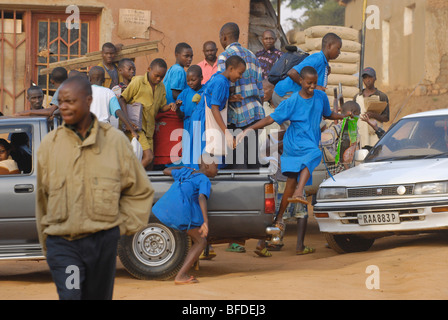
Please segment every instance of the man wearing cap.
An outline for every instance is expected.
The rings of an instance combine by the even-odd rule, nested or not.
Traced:
[[[371,119],[377,121],[379,127],[382,127],[384,123],[388,123],[390,114],[389,105],[389,100],[387,95],[379,90],[375,87],[376,77],[376,72],[372,67],[368,67],[363,70],[362,74],[363,82],[365,87],[362,92],[356,95],[353,100],[357,102],[361,107],[361,113],[367,115]],[[358,122],[358,127],[361,138],[361,147],[375,145],[378,139],[374,132],[369,127],[364,121]],[[379,102],[385,102],[385,107],[381,112],[367,111],[368,106],[367,101],[377,100]]]

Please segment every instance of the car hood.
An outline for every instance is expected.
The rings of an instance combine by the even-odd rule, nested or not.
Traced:
[[[338,174],[333,177],[335,181],[330,177],[322,183],[320,187],[339,187],[337,186],[351,187],[387,185],[406,184],[411,184],[421,182],[426,182],[448,180],[448,159],[444,158],[442,159],[429,159],[415,160],[395,161],[364,163]]]

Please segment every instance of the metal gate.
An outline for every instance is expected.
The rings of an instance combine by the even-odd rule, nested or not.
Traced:
[[[98,43],[96,23],[97,15],[80,15],[79,28],[67,28],[66,20],[68,16],[67,14],[54,14],[33,14],[33,39],[34,43],[33,47],[34,51],[33,79],[36,79],[36,84],[42,88],[47,96],[52,96],[56,89],[50,80],[50,75],[46,74],[41,75],[40,70],[48,67],[50,63],[62,61],[80,57],[91,51],[98,50]]]

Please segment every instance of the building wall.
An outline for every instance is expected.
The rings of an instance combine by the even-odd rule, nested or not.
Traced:
[[[379,7],[379,28],[367,29],[366,34],[366,39],[365,66],[370,66],[376,69],[379,86],[395,88],[396,87],[412,87],[416,85],[427,77],[427,70],[429,69],[425,60],[427,53],[427,42],[432,40],[427,39],[428,16],[426,10],[426,0],[368,0],[368,6],[373,5]],[[346,26],[352,26],[357,29],[361,29],[362,25],[362,10],[363,0],[354,0],[347,4],[346,13]],[[411,34],[405,35],[405,16],[404,12],[406,7],[413,8],[413,29]],[[386,42],[384,36],[384,23],[389,23],[390,28],[389,49],[386,54],[389,54],[389,65],[385,64],[385,53],[382,52],[386,47]],[[387,77],[386,73],[388,69],[389,81],[385,81]],[[368,18],[372,13],[367,15]]]
[[[248,45],[250,0],[215,1],[211,0],[129,0],[125,1],[119,0],[79,0],[75,1],[61,0],[40,0],[28,1],[20,0],[10,1],[0,0],[0,6],[12,9],[28,9],[32,8],[38,11],[43,10],[58,10],[64,12],[67,6],[75,4],[80,8],[80,12],[91,12],[98,13],[100,18],[99,37],[99,48],[103,42],[123,43],[121,44],[128,45],[150,40],[160,40],[159,52],[152,55],[136,58],[137,74],[141,74],[145,72],[150,62],[155,58],[164,58],[169,65],[175,64],[174,49],[178,42],[187,42],[193,47],[194,55],[193,64],[203,60],[202,46],[205,41],[212,40],[216,42],[219,49],[218,53],[223,50],[219,43],[219,30],[225,22],[234,22],[238,24],[241,32],[240,41],[243,45]],[[119,8],[143,10],[150,10],[152,21],[148,40],[140,39],[121,39],[118,35]]]
[[[448,1],[444,0],[427,0],[426,23],[426,29],[427,39],[425,48],[426,72],[426,80],[432,83],[436,83],[448,90]]]

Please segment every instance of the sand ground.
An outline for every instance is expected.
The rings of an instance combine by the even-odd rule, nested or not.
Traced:
[[[202,261],[199,270],[192,273],[201,281],[196,285],[177,286],[171,281],[146,281],[138,280],[129,275],[118,261],[114,295],[114,300],[299,300],[307,299],[312,300],[403,300],[418,299],[443,300],[448,299],[448,280],[445,273],[448,268],[448,233],[405,236],[395,236],[378,239],[370,250],[366,252],[341,255],[326,247],[326,242],[319,230],[315,217],[310,217],[306,243],[317,249],[314,254],[303,256],[295,256],[296,231],[294,223],[288,223],[283,250],[274,253],[272,258],[260,258],[253,253],[257,240],[247,241],[247,253],[230,253],[225,251],[226,245],[215,245],[217,256],[213,261]],[[0,266],[0,300],[53,300],[58,298],[46,261],[1,261]],[[371,274],[366,272],[367,267],[377,266],[379,289],[367,289],[366,282]]]

